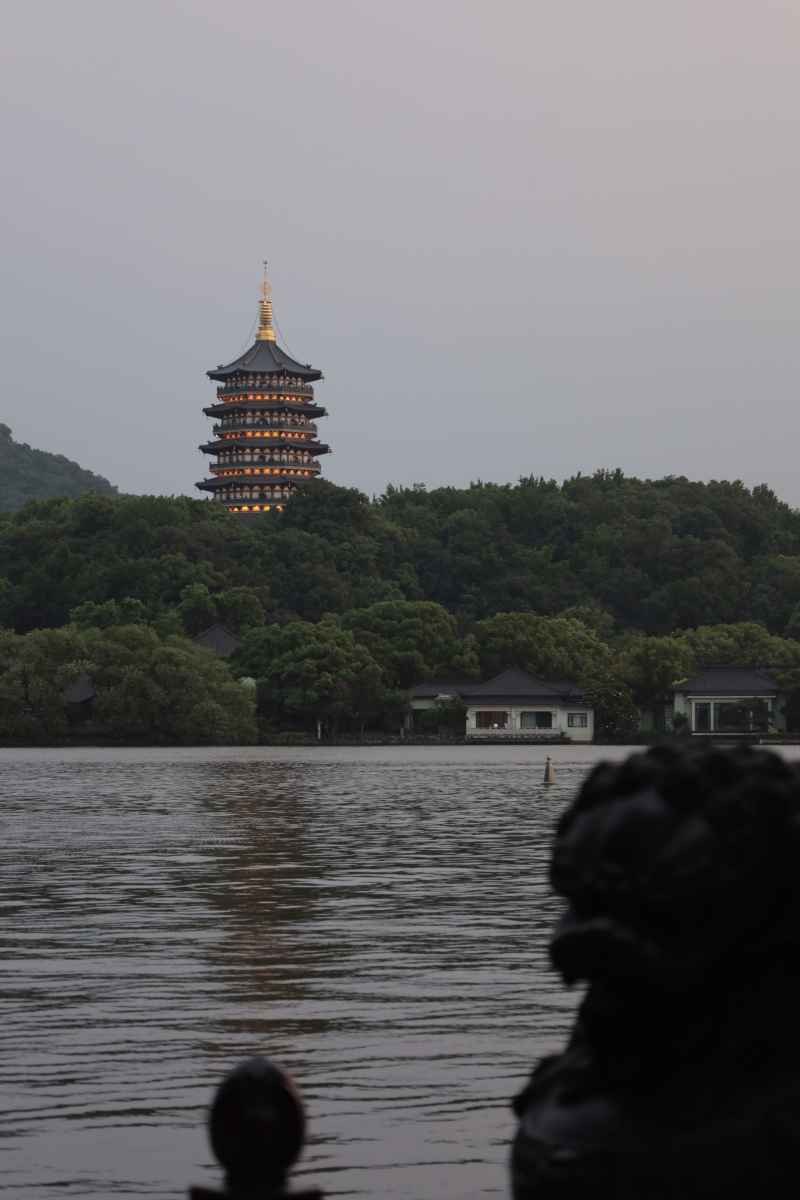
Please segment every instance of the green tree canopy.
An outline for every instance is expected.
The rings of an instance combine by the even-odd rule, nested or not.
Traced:
[[[71,612],[71,622],[81,628],[107,628],[114,625],[144,624],[147,619],[147,608],[141,601],[127,597],[120,600],[110,600],[100,603],[92,601],[85,601]]]
[[[249,587],[240,586],[227,589],[217,594],[214,598],[218,617],[232,632],[237,633],[249,628],[256,627],[264,623],[265,613],[264,606],[260,597],[255,590]]]
[[[148,629],[164,649],[179,632],[192,635],[219,619],[254,645],[274,646],[294,691],[280,719],[303,725],[314,711],[353,727],[377,708],[396,715],[403,687],[434,675],[488,676],[514,663],[544,677],[630,690],[641,705],[661,704],[675,678],[708,665],[731,663],[791,671],[797,664],[800,630],[800,515],[763,486],[749,489],[739,482],[696,483],[680,477],[639,481],[614,470],[557,482],[532,476],[512,485],[477,483],[465,488],[390,488],[376,500],[323,481],[312,482],[287,504],[285,512],[250,522],[236,521],[220,505],[181,497],[138,497],[96,493],[39,499],[14,512],[0,512],[0,621],[19,634],[65,630],[72,619],[78,630]],[[26,721],[44,729],[59,724],[59,709],[37,694],[24,654],[13,641],[4,684],[9,712],[15,695]],[[262,654],[258,667],[264,711],[276,712],[277,678]],[[86,646],[65,661],[55,640],[43,643],[60,670],[85,660]],[[300,626],[294,648],[281,641],[281,629]],[[309,682],[312,668],[329,682],[315,693]],[[346,681],[364,677],[363,697]]]
[[[638,733],[640,717],[629,688],[615,671],[607,669],[598,669],[584,678],[583,685],[584,694],[588,702],[594,709],[595,736],[597,740],[612,742],[629,742],[635,740]]]
[[[177,607],[179,616],[188,634],[195,635],[206,629],[217,621],[218,611],[216,600],[211,594],[206,584],[197,582],[186,585],[180,592],[180,602]]]
[[[585,676],[607,667],[612,659],[609,648],[581,621],[563,617],[545,617],[524,613],[500,613],[495,617],[479,622],[475,630],[483,675],[487,677],[515,665],[547,680],[582,680]]]
[[[222,660],[180,637],[159,638],[155,631],[138,625],[86,631],[85,644],[88,671],[97,690],[96,718],[111,737],[159,742],[196,743],[252,743],[256,737],[253,693],[235,680]]]
[[[677,681],[684,679],[693,671],[695,664],[695,655],[687,638],[679,636],[662,637],[637,635],[628,639],[619,653],[618,663],[621,676],[630,688],[636,703],[645,708],[652,708],[667,702]]]
[[[800,642],[772,635],[762,626],[752,621],[727,625],[703,626],[685,631],[682,636],[690,651],[698,668],[720,665],[735,665],[749,667],[790,667],[800,665]]]
[[[580,621],[596,634],[600,639],[606,642],[611,640],[615,631],[615,622],[613,616],[607,611],[594,604],[580,604],[568,608],[556,615],[560,617]]]
[[[67,623],[71,611],[86,601],[140,599],[154,621],[158,610],[175,610],[186,587],[204,585],[217,607],[224,594],[248,588],[271,621],[316,620],[382,602],[422,600],[439,604],[466,627],[505,612],[552,617],[566,612],[608,639],[627,629],[664,636],[680,628],[759,621],[774,635],[786,632],[800,600],[800,515],[766,489],[725,482],[697,483],[677,477],[644,482],[613,471],[576,477],[561,484],[531,477],[513,485],[476,484],[466,488],[391,488],[376,500],[323,481],[310,482],[280,513],[250,523],[238,522],[219,505],[182,498],[94,495],[37,501],[14,513],[0,515],[0,563],[9,588],[6,618],[19,631]],[[257,618],[254,604],[243,617],[234,603],[229,620]]]
[[[88,667],[85,641],[73,627],[54,630],[38,630],[22,636],[0,629],[0,740],[22,743],[45,743],[57,740],[65,735],[68,727],[66,707],[63,698],[63,689],[78,678]]]
[[[314,624],[298,622],[252,630],[245,637],[235,660],[236,666],[243,674],[257,678],[259,711],[269,722],[298,724],[311,730],[318,721],[323,722],[333,731],[343,728],[360,726],[381,712],[388,699],[381,670],[365,646],[358,644],[349,630],[343,630],[334,618]]]
[[[440,604],[424,601],[386,601],[346,613],[342,619],[343,628],[351,632],[356,643],[365,647],[381,668],[388,686],[403,689],[421,681],[449,676],[476,677],[479,669],[474,638],[460,638],[455,619]]]
[[[153,629],[138,624],[87,629],[74,625],[56,630],[37,630],[23,636],[0,630],[0,739],[13,742],[49,742],[65,737],[69,730],[70,713],[65,688],[84,676],[96,691],[92,726],[104,737],[153,743],[251,743],[256,735],[253,693],[237,682],[222,661],[179,636],[161,639]]]

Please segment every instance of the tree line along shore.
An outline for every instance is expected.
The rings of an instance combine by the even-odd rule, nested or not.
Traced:
[[[515,665],[545,679],[575,679],[594,706],[598,739],[624,741],[637,736],[641,713],[662,707],[674,682],[706,666],[769,667],[786,693],[792,714],[800,691],[800,514],[765,487],[672,478],[648,481],[604,471],[559,483],[532,477],[513,485],[475,484],[467,488],[391,488],[374,499],[320,480],[309,484],[276,516],[239,520],[212,503],[188,499],[90,494],[36,501],[0,516],[0,741],[6,744],[55,744],[77,736],[75,684],[90,677],[94,689],[90,734],[119,743],[245,743],[312,734],[320,721],[330,737],[396,736],[412,685],[435,678],[479,679]],[[240,639],[236,653],[224,661],[191,641],[193,637],[218,621]],[[459,728],[455,711],[428,716],[429,731]]]

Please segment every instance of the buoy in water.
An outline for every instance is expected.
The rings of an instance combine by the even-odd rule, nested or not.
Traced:
[[[555,771],[550,756],[547,756],[546,760],[543,783],[547,784],[551,784],[555,782]]]

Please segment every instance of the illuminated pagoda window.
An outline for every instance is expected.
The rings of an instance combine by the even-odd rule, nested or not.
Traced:
[[[214,422],[212,440],[200,446],[202,452],[210,456],[209,477],[196,484],[231,512],[248,517],[281,510],[295,491],[320,473],[320,457],[330,452],[329,446],[319,441],[316,420],[326,415],[326,410],[315,403],[313,383],[323,378],[321,372],[292,358],[277,343],[273,323],[271,291],[265,264],[256,341],[239,359],[206,372],[217,384],[217,402],[203,410]]]

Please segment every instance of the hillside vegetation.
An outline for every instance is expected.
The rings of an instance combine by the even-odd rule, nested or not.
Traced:
[[[32,448],[26,444],[14,442],[10,427],[0,422],[0,511],[15,511],[33,499],[43,499],[53,497],[74,497],[89,492],[116,494],[117,490],[108,480],[85,469],[63,456]]]
[[[639,706],[658,707],[675,679],[711,662],[769,666],[781,671],[788,687],[800,678],[800,515],[763,486],[751,490],[736,482],[695,483],[679,477],[644,482],[615,471],[557,482],[531,478],[512,486],[477,484],[465,489],[391,489],[373,501],[356,491],[317,480],[290,502],[283,514],[243,523],[211,503],[181,498],[90,496],[36,502],[0,518],[0,623],[20,635],[51,627],[86,631],[69,645],[99,647],[96,631],[143,625],[170,646],[219,619],[244,638],[232,671],[256,678],[262,726],[308,728],[322,718],[330,729],[395,728],[410,684],[445,675],[472,678],[514,663],[540,674],[578,679],[599,707],[601,731],[610,737],[631,735]],[[61,668],[72,679],[79,665],[65,661]],[[26,637],[13,643],[21,656]]]
[[[658,633],[705,624],[756,620],[778,635],[800,632],[800,515],[763,486],[750,490],[739,483],[697,483],[678,478],[641,482],[616,472],[556,482],[530,479],[513,486],[481,484],[465,489],[391,489],[373,503],[358,492],[321,481],[307,487],[281,514],[243,523],[208,502],[179,498],[90,496],[39,502],[0,520],[0,573],[8,583],[3,617],[19,629],[63,624],[74,606],[85,600],[139,598],[152,616],[174,607],[187,583],[205,585],[214,594],[236,586],[253,589],[270,620],[318,620],[326,613],[342,613],[382,600],[423,599],[437,602],[466,623],[509,611],[551,615],[587,605],[604,610],[616,627]]]

